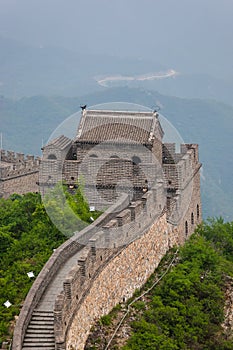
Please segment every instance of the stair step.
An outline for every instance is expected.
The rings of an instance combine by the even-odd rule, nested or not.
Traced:
[[[23,346],[22,350],[37,350],[37,349],[40,350],[40,349],[45,350],[55,350],[55,345],[51,346],[43,346],[39,345],[39,347],[37,344],[36,349],[35,348],[35,346],[33,345],[31,346]]]
[[[53,312],[45,311],[35,310],[32,315],[30,322],[27,328],[26,333],[24,338],[22,350],[55,350],[54,322],[54,316]]]
[[[31,335],[36,334],[36,329],[32,328],[34,329],[27,329],[26,335]],[[40,333],[43,334],[41,333],[46,334],[50,335],[48,334],[54,334],[54,330],[52,329],[44,329],[43,332]]]
[[[54,321],[54,317],[52,316],[45,316],[33,315],[31,319],[32,320],[41,320],[48,321],[46,320],[50,321]]]
[[[45,329],[49,330],[53,330],[54,329],[54,325],[53,324],[49,325],[43,325],[35,324],[31,324],[28,326],[28,330],[37,329],[44,330],[42,329],[47,330]]]
[[[34,310],[33,313],[34,314],[49,315],[53,315],[53,312],[49,311]]]
[[[46,335],[42,335],[42,337],[40,333],[36,334],[34,335],[36,336],[28,336],[24,338],[24,343],[33,342],[31,343],[36,342],[49,342],[53,343],[55,342],[55,338],[54,335],[49,337]]]
[[[31,349],[36,350],[55,350],[55,345],[51,346],[53,345],[40,346],[42,345],[38,346],[26,345],[24,346],[23,346],[22,350],[33,350]]]
[[[33,343],[23,344],[23,348],[21,349],[31,349],[35,350],[40,349],[47,350],[45,349],[54,350],[55,348],[55,344],[54,342],[52,343]]]
[[[28,346],[33,347],[38,347],[36,346],[41,347],[45,346],[50,347],[55,347],[55,346],[54,342],[47,342],[43,341],[45,342],[35,342],[28,344]],[[27,346],[24,342],[23,347]]]
[[[54,337],[50,338],[45,337],[44,339],[44,337],[42,338],[39,334],[39,337],[35,338],[24,338],[23,342],[25,343],[23,344],[28,343],[54,343],[54,339],[55,339]]]
[[[24,341],[29,339],[33,339],[33,340],[38,338],[39,336],[41,340],[43,338],[46,339],[54,339],[54,334],[43,334],[39,333],[38,335],[38,333],[30,334],[27,333],[24,339]]]
[[[49,324],[54,324],[54,321],[52,320],[45,320],[47,321],[43,320],[32,320],[31,319],[30,324],[46,324],[51,325]]]

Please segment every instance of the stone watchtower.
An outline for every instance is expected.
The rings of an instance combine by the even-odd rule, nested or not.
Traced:
[[[76,138],[73,143],[72,153],[76,155],[76,159],[73,163],[77,162],[79,166],[78,175],[83,177],[85,182],[86,194],[90,202],[98,206],[107,206],[111,201],[116,199],[120,192],[125,191],[134,197],[143,193],[156,181],[155,173],[161,168],[162,156],[162,142],[163,132],[159,122],[157,114],[149,112],[140,112],[142,113],[114,111],[84,110],[82,116],[78,129]],[[65,178],[68,183],[77,178],[77,173],[71,175],[69,170],[72,162],[67,159],[64,172]]]
[[[190,234],[201,219],[200,180],[199,170],[201,166],[198,157],[198,144],[185,144],[180,146],[180,152],[176,152],[176,145],[161,142],[164,135],[157,112],[116,111],[108,110],[91,110],[83,109],[80,122],[77,129],[76,137],[72,140],[62,136],[50,142],[43,150],[42,173],[40,177],[40,182],[44,193],[59,180],[63,180],[71,191],[81,180],[84,184],[85,193],[90,205],[103,210],[110,206],[119,196],[123,192],[129,193],[131,200],[136,200],[149,190],[153,189],[158,183],[163,184],[163,190],[156,200],[165,205],[159,209],[167,211],[167,220],[173,225],[181,224],[186,235]],[[186,237],[181,237],[182,241]]]

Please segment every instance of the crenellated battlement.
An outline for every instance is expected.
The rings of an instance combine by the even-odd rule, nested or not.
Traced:
[[[27,163],[30,161],[40,160],[40,157],[36,157],[33,155],[26,155],[23,153],[16,152],[8,150],[2,150],[4,149],[0,150],[0,160],[3,162],[16,164],[19,163]]]
[[[201,164],[199,163],[198,154],[198,144],[184,144],[180,145],[180,152],[176,152],[176,147],[175,143],[163,143],[163,168],[168,190],[181,190],[185,188],[191,180],[195,174],[200,168]]]
[[[158,184],[154,190],[146,193],[141,199],[135,202],[131,202],[127,207],[118,213],[95,233],[88,241],[87,245],[81,251],[76,265],[70,271],[63,283],[63,290],[58,295],[55,302],[54,313],[54,325],[56,344],[56,349],[65,349],[66,338],[67,332],[70,327],[73,320],[73,315],[77,313],[97,276],[103,271],[108,264],[126,250],[134,241],[141,238],[159,217],[163,216],[165,213],[159,210],[163,203],[159,202],[158,208],[158,212],[156,212],[155,202],[159,195],[162,184]],[[167,231],[162,234],[163,239],[167,242],[163,245],[167,251],[169,245],[178,244],[177,237],[169,236]],[[117,291],[114,303],[127,299],[132,295],[133,289],[123,292],[120,300],[117,299]],[[102,310],[103,314],[109,311],[107,306]],[[66,312],[69,308],[69,313]]]
[[[1,150],[0,157],[0,179],[2,180],[6,180],[10,178],[17,177],[24,175],[26,175],[33,172],[38,172],[39,170],[40,161],[40,157],[35,157],[32,155],[25,155],[22,153],[17,153],[17,152]]]
[[[40,157],[35,157],[32,155],[24,155],[23,153],[19,153],[11,151],[1,150],[0,153],[0,197],[4,197],[6,198],[13,193],[17,193],[22,194],[28,192],[38,192],[39,190],[38,186],[39,168],[41,160]]]
[[[176,144],[174,143],[163,143],[163,163],[166,164],[170,162],[174,163],[178,163],[185,155],[190,155],[188,156],[192,159],[193,163],[197,163],[199,158],[198,153],[198,145],[196,144],[180,144],[180,148],[179,152],[176,152]]]

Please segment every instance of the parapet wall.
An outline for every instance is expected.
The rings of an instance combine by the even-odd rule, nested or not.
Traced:
[[[176,152],[176,145],[173,143],[165,143],[163,146],[163,169],[165,180],[165,186],[167,190],[167,220],[174,226],[179,226],[183,228],[184,236],[180,237],[180,241],[184,243],[185,236],[192,232],[193,228],[200,222],[201,218],[200,183],[200,176],[199,172],[201,165],[198,158],[198,144],[184,144],[180,145],[180,152]]]
[[[193,180],[183,192],[179,209],[183,211],[183,215],[179,215],[179,220],[168,222],[166,212],[159,212],[162,203],[160,190],[163,186],[162,183],[155,189],[146,193],[140,200],[132,203],[91,237],[87,246],[82,251],[82,256],[67,277],[63,285],[63,292],[57,297],[54,310],[56,349],[61,350],[83,349],[91,327],[97,319],[106,314],[118,303],[126,300],[131,297],[136,288],[140,288],[158,265],[161,259],[170,247],[182,244],[193,233],[195,228],[201,221],[200,185],[199,180],[199,172],[193,173]]]
[[[88,244],[82,251],[82,256],[70,272],[63,284],[63,292],[58,295],[55,303],[54,316],[55,320],[54,327],[55,331],[56,349],[83,349],[90,328],[96,319],[107,313],[118,303],[129,298],[137,288],[141,287],[156,267],[167,250],[175,244],[179,244],[177,230],[173,233],[172,226],[167,223],[166,212],[159,210],[163,204],[156,201],[161,196],[160,191],[163,185],[158,183],[157,188],[145,194],[141,200],[132,203],[96,232],[89,240]]]
[[[66,344],[56,344],[58,349],[83,349],[92,325],[98,319],[103,315],[108,313],[115,305],[126,300],[133,295],[134,291],[142,286],[157,266],[169,247],[168,240],[168,226],[166,220],[166,214],[164,214],[139,238],[123,248],[111,258],[103,257],[103,252],[96,250],[95,255],[91,257],[94,251],[90,249],[83,261],[79,261],[79,265],[76,271],[77,275],[79,270],[79,278],[70,275],[71,280],[66,279],[66,283],[73,281],[69,302],[67,298],[64,306],[68,307],[66,316],[70,312],[73,316],[68,328],[66,338]],[[78,305],[76,295],[80,295],[80,291],[77,287],[85,281],[89,277],[82,275],[83,268],[81,262],[88,267],[88,259],[93,262],[91,266],[95,266],[96,262],[101,261],[101,257],[106,259],[105,262],[99,270],[93,277],[91,282],[84,293]],[[76,311],[75,308],[75,298],[76,300]],[[64,291],[66,286],[64,282]]]
[[[197,168],[199,171],[200,166],[198,158],[198,144],[184,144],[180,145],[180,152],[176,152],[176,147],[175,143],[163,143],[163,169],[167,184],[167,189],[172,188],[180,190],[184,189],[190,181]]]
[[[0,164],[2,169],[2,164],[4,169],[11,171],[15,171],[15,174],[22,169],[29,169],[31,170],[36,168],[38,171],[38,167],[40,163],[40,157],[36,157],[32,155],[25,155],[22,153],[17,153],[12,151],[0,150],[0,158],[1,162]],[[2,173],[5,174],[5,172]]]

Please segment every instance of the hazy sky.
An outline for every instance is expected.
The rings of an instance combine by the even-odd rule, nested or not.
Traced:
[[[202,72],[207,64],[214,67],[224,65],[229,65],[229,75],[233,76],[232,62],[233,58],[233,42],[232,38],[233,30],[233,0],[65,0],[0,0],[0,36],[9,37],[38,46],[50,45],[64,47],[78,51],[101,53],[108,53],[112,55],[156,58],[156,61],[168,61],[174,62],[174,66],[184,64],[188,67],[189,61],[196,65]]]

